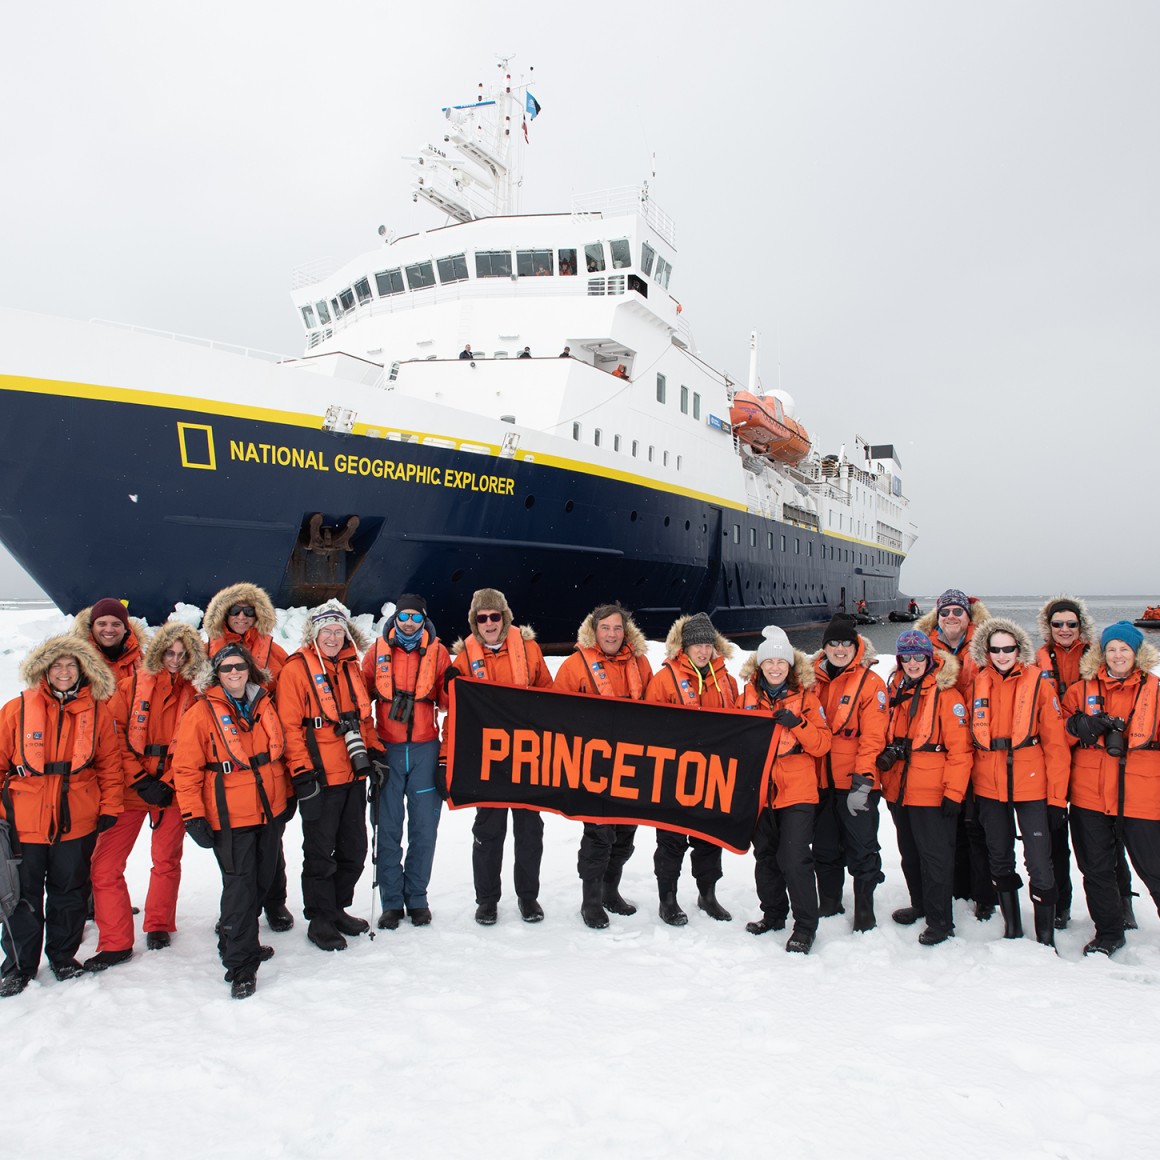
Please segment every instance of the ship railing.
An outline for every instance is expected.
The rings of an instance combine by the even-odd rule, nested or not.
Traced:
[[[847,493],[829,483],[823,483],[810,485],[811,493],[817,497],[832,500],[850,507],[851,499]]]
[[[573,217],[582,221],[591,216],[627,213],[639,213],[669,245],[675,247],[675,221],[652,200],[646,187],[631,185],[576,195],[572,197],[571,211]]]
[[[110,320],[98,318],[90,318],[90,323],[129,331],[234,353],[271,362],[283,362],[293,360],[296,356],[215,340]]]
[[[902,551],[903,545],[900,539],[879,532],[877,535],[877,543],[881,546],[887,547],[897,551]]]

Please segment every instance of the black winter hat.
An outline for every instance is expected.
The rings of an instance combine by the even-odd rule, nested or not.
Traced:
[[[1048,622],[1057,612],[1072,612],[1078,619],[1082,619],[1082,615],[1077,604],[1067,599],[1062,599],[1052,603],[1048,608],[1047,615]]]
[[[682,649],[687,649],[698,644],[706,644],[715,645],[717,634],[708,616],[704,613],[698,613],[688,619],[682,627],[681,636]]]
[[[418,611],[426,618],[427,610],[426,602],[422,597],[415,594],[408,593],[399,596],[396,602],[396,610],[405,610]]]
[[[849,641],[857,643],[858,638],[857,623],[851,615],[839,612],[834,615],[824,631],[822,639],[822,646],[839,641]]]

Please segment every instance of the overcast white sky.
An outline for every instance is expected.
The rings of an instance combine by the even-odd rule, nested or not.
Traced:
[[[902,573],[906,591],[1160,593],[1154,511],[1160,375],[1160,6],[1153,3],[979,2],[613,3],[501,6],[472,3],[113,3],[5,5],[0,101],[6,110],[0,188],[0,303],[69,317],[103,317],[299,354],[302,334],[287,294],[291,267],[327,255],[344,262],[374,243],[380,222],[402,233],[441,221],[433,210],[410,203],[408,155],[437,129],[440,106],[467,101],[496,73],[494,53],[515,53],[515,72],[534,66],[542,114],[532,127],[523,210],[566,211],[572,193],[640,181],[656,151],[655,200],[677,220],[679,257],[672,284],[707,360],[744,378],[750,327],[763,330],[763,384],[776,385],[779,340],[782,381],[824,453],[860,435],[901,448],[904,485],[922,535]],[[30,583],[9,560],[0,562],[0,596],[24,595]]]

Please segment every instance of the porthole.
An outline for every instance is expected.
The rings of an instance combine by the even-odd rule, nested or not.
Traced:
[[[457,569],[452,575],[450,579],[451,583],[456,583],[462,579],[464,575],[464,569]]]
[[[690,530],[690,521],[686,519],[685,524],[685,530],[688,531]]]
[[[571,513],[574,509],[574,503],[571,499],[565,503],[565,513]]]
[[[534,495],[528,495],[525,500],[525,509],[531,509],[535,503],[535,499]]]
[[[670,526],[670,517],[666,516],[664,519],[664,526],[666,527]]]
[[[594,578],[594,574],[590,574],[592,573],[586,575],[582,581],[582,585],[588,585]]]
[[[630,521],[634,522],[638,519],[638,514],[636,510],[632,510],[630,514]]]
[[[531,578],[531,583],[534,584],[538,583],[542,578],[542,572],[535,572]]]
[[[647,576],[640,576],[636,581],[634,586],[638,588],[644,585],[647,581]]]

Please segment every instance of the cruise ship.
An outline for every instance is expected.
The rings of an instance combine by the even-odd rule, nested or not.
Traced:
[[[645,185],[575,197],[566,213],[524,215],[518,209],[528,126],[540,110],[530,82],[514,84],[505,62],[498,83],[432,118],[439,128],[413,159],[413,198],[432,207],[433,228],[398,238],[383,225],[376,245],[338,268],[316,262],[293,272],[290,296],[303,329],[303,354],[293,359],[131,327],[0,309],[0,540],[64,611],[112,594],[155,623],[181,602],[202,606],[224,584],[244,578],[268,589],[279,606],[313,605],[335,595],[357,612],[374,612],[403,590],[426,594],[433,621],[454,636],[476,587],[497,586],[546,644],[571,642],[580,619],[598,603],[620,599],[654,638],[680,614],[703,610],[731,637],[825,620],[841,607],[880,615],[901,607],[898,572],[915,538],[895,447],[856,436],[832,454],[814,447],[788,393],[760,394],[755,334],[748,383],[735,383],[698,354],[689,322],[697,303],[683,301],[676,227]]]

